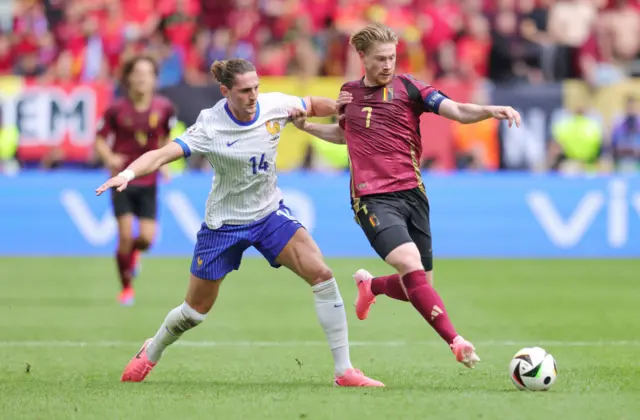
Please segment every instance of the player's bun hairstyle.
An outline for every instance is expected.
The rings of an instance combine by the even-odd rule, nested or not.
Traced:
[[[128,81],[131,74],[135,68],[138,62],[145,61],[149,62],[153,66],[154,74],[158,77],[159,69],[158,64],[155,59],[151,56],[142,54],[143,55],[136,55],[128,59],[124,64],[122,68],[121,82],[124,87],[129,88],[129,83]]]
[[[215,61],[211,66],[211,73],[216,81],[230,89],[232,88],[236,77],[234,76],[256,71],[255,66],[249,61],[242,59],[231,59],[227,60],[223,60]]]
[[[389,28],[379,23],[373,23],[368,25],[353,35],[350,40],[350,44],[354,47],[357,52],[367,53],[370,48],[376,43],[389,43],[398,44],[398,38],[395,32]]]

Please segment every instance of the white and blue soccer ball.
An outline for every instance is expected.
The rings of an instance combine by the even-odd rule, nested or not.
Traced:
[[[542,391],[547,391],[555,383],[557,376],[557,372],[556,361],[552,355],[540,347],[522,348],[515,354],[510,363],[509,371],[512,382],[519,390]]]

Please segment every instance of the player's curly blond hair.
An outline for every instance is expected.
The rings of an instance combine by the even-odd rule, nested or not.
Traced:
[[[255,66],[247,60],[235,58],[237,59],[219,60],[214,62],[211,66],[210,70],[215,80],[230,89],[233,87],[235,76],[239,74],[243,74],[256,71]]]
[[[395,32],[394,32],[388,27],[378,23],[371,23],[356,33],[351,37],[350,44],[354,47],[356,51],[365,53],[376,43],[389,43],[398,44],[398,38]]]

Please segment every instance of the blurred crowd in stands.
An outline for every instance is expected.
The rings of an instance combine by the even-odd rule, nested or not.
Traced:
[[[4,33],[0,38],[0,74],[12,73],[26,76],[87,81],[116,76],[122,59],[142,50],[154,53],[162,64],[161,86],[181,83],[200,84],[209,82],[208,67],[213,60],[233,56],[255,61],[262,75],[297,74],[303,76],[327,75],[352,77],[360,74],[360,65],[348,46],[348,35],[370,21],[380,21],[397,30],[400,36],[399,69],[427,79],[488,79],[497,82],[525,80],[532,83],[582,77],[597,86],[640,73],[640,2],[628,0],[185,0],[14,0],[0,9]]]
[[[153,54],[160,63],[159,85],[163,87],[184,83],[197,86],[212,83],[208,70],[213,60],[240,56],[256,63],[260,76],[296,75],[301,77],[334,76],[350,79],[361,77],[361,65],[348,44],[349,34],[371,21],[379,21],[395,29],[399,33],[398,71],[412,73],[418,78],[451,82],[489,82],[500,85],[521,83],[538,84],[581,78],[595,90],[640,74],[640,2],[627,0],[156,0],[16,0],[0,2],[0,75],[12,74],[49,82],[117,80],[121,63],[133,54],[144,51]],[[630,157],[636,168],[640,157],[640,123],[635,98],[629,97],[625,117],[607,129],[607,141],[603,140],[602,128],[595,137],[601,146],[579,158],[594,161],[596,150],[611,150],[615,142],[626,145],[615,153]],[[497,130],[488,122],[486,127],[454,130],[454,147],[463,147],[456,152],[456,165],[462,168],[497,169],[496,150],[477,153],[472,141],[479,132],[494,140]],[[578,109],[571,119],[580,126],[553,128],[555,143],[548,150],[550,163],[573,153],[562,139],[575,136],[576,127],[592,132],[592,126],[578,123],[588,112]]]

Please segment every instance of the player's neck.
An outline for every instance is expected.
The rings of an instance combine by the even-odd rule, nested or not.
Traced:
[[[129,98],[133,104],[135,111],[146,111],[150,107],[153,95],[141,94],[130,93]]]
[[[367,78],[366,73],[363,79],[363,84],[367,87],[372,87],[383,86],[378,83]]]

